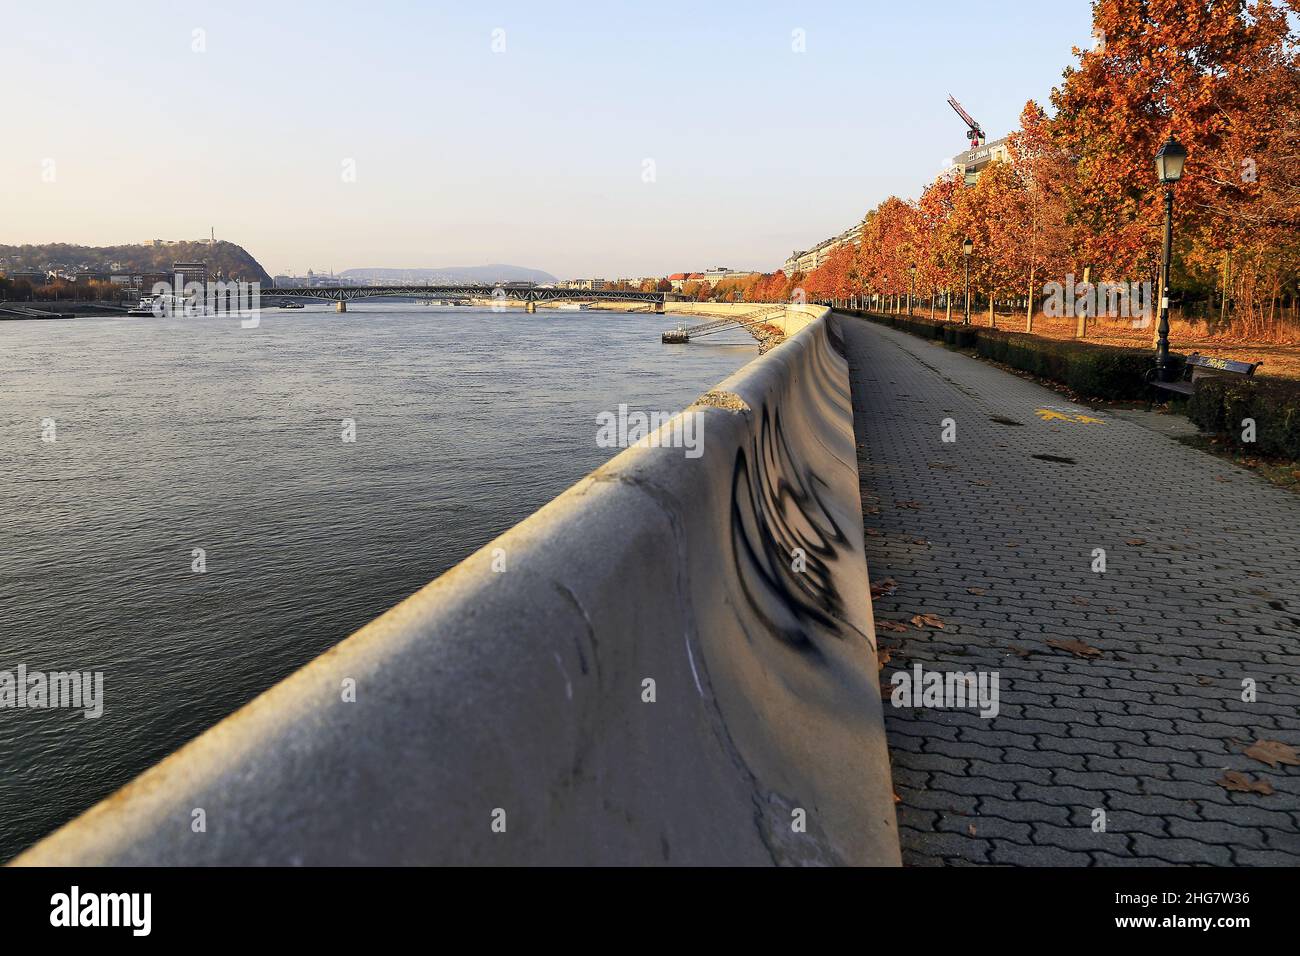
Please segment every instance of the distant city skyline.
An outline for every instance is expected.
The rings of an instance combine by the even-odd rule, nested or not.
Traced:
[[[13,146],[0,155],[0,242],[101,245],[215,235],[243,246],[272,274],[364,268],[423,268],[508,263],[570,278],[663,275],[718,266],[772,271],[789,256],[853,225],[867,209],[890,194],[913,198],[965,144],[965,127],[944,100],[952,92],[994,139],[1013,129],[1026,99],[1046,103],[1076,47],[1090,46],[1090,8],[1085,1],[1048,5],[1012,0],[993,18],[965,2],[914,5],[757,3],[722,10],[671,2],[636,11],[582,2],[433,10],[402,4],[378,18],[357,17],[353,6],[328,1],[304,10],[261,3],[143,2],[123,11],[86,2],[12,8],[4,14],[11,76],[36,78],[9,99]]]

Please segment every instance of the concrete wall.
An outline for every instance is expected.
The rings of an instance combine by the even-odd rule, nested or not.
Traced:
[[[806,323],[787,342],[742,369],[686,411],[702,426],[703,456],[689,459],[679,447],[636,447],[626,450],[528,519],[22,856],[18,864],[897,864],[899,859],[866,571],[848,377],[834,318],[815,308],[789,320]],[[202,808],[207,832],[194,832],[195,810]],[[792,570],[795,549],[802,549],[807,569]],[[342,699],[354,680],[356,702]]]

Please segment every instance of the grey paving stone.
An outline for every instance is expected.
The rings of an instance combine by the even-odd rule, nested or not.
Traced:
[[[930,668],[998,670],[1002,714],[992,721],[942,710],[885,710],[886,727],[898,774],[899,816],[911,823],[902,830],[905,863],[978,862],[1031,865],[1120,865],[1137,862],[1279,865],[1300,863],[1300,845],[1286,842],[1300,827],[1300,773],[1266,773],[1277,792],[1271,799],[1227,792],[1214,783],[1225,766],[1247,769],[1240,748],[1259,736],[1300,745],[1300,664],[1295,627],[1268,600],[1300,606],[1300,497],[1104,410],[1088,412],[1103,424],[1044,423],[1036,408],[1085,408],[1028,380],[906,334],[846,316],[841,321],[849,360],[863,500],[881,509],[866,522],[883,533],[865,538],[872,580],[893,576],[902,586],[881,606],[889,617],[940,612],[946,629],[891,639],[895,660]],[[1123,818],[1125,847],[1084,850],[1055,846],[1075,832],[1080,797],[1104,794],[1112,836]],[[1101,656],[1086,660],[1045,643],[1071,637],[1101,649]],[[1241,677],[1256,679],[1264,707],[1240,702]],[[939,421],[948,416],[958,421],[956,444],[941,443]],[[1003,831],[963,840],[967,818]],[[1107,574],[1090,572],[1092,548],[1107,548]],[[1073,466],[1035,460],[1034,453],[1074,458]],[[938,829],[946,840],[941,848],[917,846]],[[1024,423],[1016,429],[992,421],[998,416]],[[896,508],[902,500],[920,501],[919,510]]]

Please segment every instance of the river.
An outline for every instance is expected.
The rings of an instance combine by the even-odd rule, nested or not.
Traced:
[[[597,413],[619,408],[674,412],[758,354],[754,341],[735,331],[684,346],[659,344],[672,317],[610,313],[439,308],[395,303],[353,303],[349,312],[264,310],[260,328],[244,330],[236,320],[92,318],[0,324],[0,671],[102,671],[104,707],[98,719],[74,710],[0,708],[0,860],[8,859],[432,579],[559,493],[617,451],[596,445]],[[354,422],[355,441],[344,441],[345,421]]]

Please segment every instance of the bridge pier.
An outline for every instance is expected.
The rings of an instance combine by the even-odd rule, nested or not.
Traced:
[[[536,313],[536,302],[532,300],[526,301],[525,310],[526,313]]]
[[[338,300],[335,307],[337,313],[347,313],[347,302],[344,300]]]

